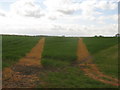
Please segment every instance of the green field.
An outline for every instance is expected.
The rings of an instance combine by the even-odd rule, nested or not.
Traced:
[[[10,66],[15,63],[27,53],[31,50],[38,41],[40,38],[41,37],[36,37],[22,36],[6,36],[8,35],[4,36],[6,35],[2,36],[2,64],[3,68],[6,67]]]
[[[49,37],[47,38],[46,38],[44,51],[43,56],[43,58],[47,58],[52,59],[61,60],[68,61],[66,60],[71,61],[76,60],[76,56],[77,44],[78,38],[72,38],[58,37]]]
[[[105,72],[104,73],[113,77],[117,77],[118,79],[118,72],[117,74],[118,70],[118,45],[114,45],[116,46],[113,46],[107,49],[103,50],[98,53],[94,55],[94,62],[100,67],[101,71]]]
[[[118,72],[118,38],[108,37],[99,37],[97,38],[84,38],[84,41],[89,51],[93,57],[94,63],[96,63],[100,68],[103,73],[104,71],[104,73],[114,77],[117,77],[118,79],[118,73],[115,72]]]
[[[38,88],[84,88],[114,88],[115,86],[110,85],[102,83],[98,81],[92,79],[85,75],[84,76],[84,72],[78,67],[74,65],[74,63],[77,59],[76,53],[77,51],[77,46],[79,38],[65,37],[46,37],[45,42],[44,50],[42,56],[41,64],[45,67],[41,69],[43,70],[37,71],[41,73],[40,74],[39,76],[41,80],[41,82],[40,84],[39,82]],[[94,37],[85,37],[87,38],[83,38],[83,40],[87,47],[89,51],[93,58],[93,62],[100,68],[100,70],[106,74],[117,78],[118,76],[118,45],[118,38],[112,38]],[[41,37],[35,37],[15,36],[3,36],[3,52],[2,50],[3,56],[2,55],[3,61],[3,67],[7,67],[13,64],[18,61],[21,57],[25,56],[26,53],[30,51],[33,46],[37,43],[40,38]],[[45,84],[41,83],[44,82],[47,84]]]
[[[67,88],[65,87],[72,88],[94,88],[111,87],[115,87],[110,85],[109,85],[101,83],[101,82],[93,80],[86,76],[84,74],[79,68],[72,65],[72,62],[75,62],[77,57],[76,56],[77,45],[78,38],[66,38],[62,37],[64,38],[46,38],[46,42],[43,54],[42,63],[46,68],[44,72],[39,76],[42,77],[43,81],[48,82],[47,86],[41,85],[38,87],[54,87],[59,88],[57,87]],[[114,45],[118,45],[117,38],[91,38],[87,37],[89,38],[84,38],[84,41],[89,51],[92,55],[94,59],[94,63],[98,65],[100,69],[101,70],[106,74],[117,78],[118,76],[118,71],[117,52],[118,54],[117,49],[118,47]],[[112,59],[110,58],[114,56],[112,55],[115,54],[114,58]],[[102,59],[99,57],[103,57]],[[104,54],[106,53],[107,55]],[[109,59],[109,64],[108,62]],[[102,53],[103,52],[105,53]]]
[[[90,53],[93,54],[97,53],[103,50],[113,46],[117,44],[118,44],[118,38],[114,37],[91,37],[89,38],[84,38],[84,42],[86,45]]]

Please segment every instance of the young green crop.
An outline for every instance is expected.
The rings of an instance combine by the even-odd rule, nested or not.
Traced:
[[[94,62],[95,63],[99,66],[97,67],[100,67],[100,70],[106,74],[116,78],[118,78],[118,45],[114,45],[116,46],[113,46],[107,49],[103,50],[98,53],[94,55],[94,60],[93,58]]]
[[[4,36],[3,34],[2,39],[2,60],[3,64],[2,64],[4,69],[4,67],[7,67],[13,64],[19,60],[21,58],[27,54],[25,53],[27,53],[33,48],[40,38],[41,37],[37,37],[25,36],[12,36],[8,35],[10,36]]]
[[[91,54],[94,54],[100,51],[108,48],[117,44],[118,44],[118,38],[116,37],[85,37],[87,38],[83,38],[84,42],[86,45],[88,49]]]
[[[110,86],[112,85],[102,83],[86,76],[82,70],[78,67],[75,65],[71,63],[74,62],[77,60],[76,54],[77,50],[77,43],[79,38],[70,38],[60,37],[62,38],[54,37],[47,37],[46,40],[45,46],[42,59],[42,64],[44,67],[43,72],[40,73],[40,78],[42,78],[43,82],[45,82],[48,84],[44,85],[41,82],[39,86],[39,87],[55,88],[109,88],[117,88],[114,86]],[[117,60],[116,57],[113,59],[110,58],[112,57],[107,57],[114,53],[117,53],[117,51],[116,51],[112,53],[108,53],[112,51],[111,49],[109,49],[110,47],[117,44],[116,41],[118,39],[114,38],[92,38],[88,37],[83,39],[88,48],[90,52],[94,57],[95,54],[95,59],[93,62],[98,65],[105,74],[113,76],[109,73],[106,72],[109,71],[112,69],[111,73],[116,77],[117,72],[118,74],[117,70],[113,71],[117,66],[115,68],[116,62],[115,64],[114,62],[112,66],[108,68],[107,62],[106,59],[107,58],[107,60],[110,59],[109,62],[111,62],[111,63]],[[96,60],[101,56],[103,57],[103,54],[99,52],[103,50],[105,50],[105,52],[109,54],[107,54],[106,58],[101,59],[101,63],[97,63],[97,61],[95,61]],[[106,65],[106,71],[101,68],[101,66],[105,67]],[[109,42],[105,44],[104,44],[105,42]],[[112,49],[117,49],[115,48],[114,48]],[[97,54],[96,56],[95,53]],[[109,50],[107,50],[108,48]],[[99,62],[100,60],[98,61]]]
[[[76,60],[76,56],[77,44],[77,40],[79,39],[75,38],[71,38],[59,37],[50,37],[46,38],[44,49],[42,56],[43,54],[42,58],[46,58],[58,60],[72,61]]]
[[[84,41],[89,51],[93,58],[93,62],[96,64],[97,64],[101,71],[108,75],[118,78],[118,45],[120,42],[118,42],[118,37],[90,37],[92,38],[87,37],[89,38],[84,38]]]
[[[92,79],[85,75],[83,71],[80,68],[73,64],[77,59],[76,53],[77,51],[78,38],[74,38],[58,37],[46,37],[45,42],[45,44],[42,56],[41,62],[44,68],[43,67],[40,71],[40,78],[41,82],[39,86],[40,87],[60,88],[114,88],[115,86],[108,85]],[[101,71],[108,75],[115,77],[117,77],[117,53],[118,53],[117,48],[118,50],[117,43],[117,38],[104,38],[102,37],[98,38],[94,38],[86,37],[88,38],[83,38],[83,40],[85,43],[89,51],[93,57],[93,61],[96,65],[97,64]],[[3,36],[3,57],[3,67],[9,66],[15,63],[16,62],[33,48],[40,38],[41,37],[35,37],[17,36]],[[42,80],[47,83],[44,85],[42,85]]]
[[[41,83],[40,84],[38,88],[40,87],[41,88],[116,88],[116,86],[112,86],[108,84],[105,84],[90,78],[88,76],[84,75],[84,74],[78,67],[66,66],[66,67],[59,69],[57,67],[53,69],[45,69],[45,72],[41,72],[40,76],[41,80],[44,80],[42,81],[47,83],[45,85]]]

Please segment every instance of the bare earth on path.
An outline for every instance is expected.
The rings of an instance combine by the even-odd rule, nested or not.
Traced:
[[[35,45],[37,46],[33,47],[31,51],[27,54],[26,55],[26,56],[20,59],[18,63],[8,68],[5,68],[3,71],[3,81],[2,79],[3,84],[2,87],[5,88],[34,88],[40,81],[39,76],[38,78],[39,73],[38,75],[40,68],[41,70],[42,66],[40,62],[43,49],[45,40],[45,38],[43,38]]]
[[[79,39],[78,43],[78,47],[77,56],[78,57],[77,62],[81,70],[84,71],[85,75],[89,76],[89,77],[101,82],[105,83],[106,84],[110,84],[115,86],[119,86],[120,84],[119,85],[119,80],[110,76],[106,75],[101,72],[97,66],[97,65],[92,62],[92,58],[87,49],[85,44],[84,44],[82,39]]]

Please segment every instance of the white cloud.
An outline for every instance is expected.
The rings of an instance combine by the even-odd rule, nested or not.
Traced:
[[[36,0],[21,0],[17,1],[11,5],[11,14],[14,15],[26,16],[30,17],[34,17],[38,18],[42,16],[44,16],[44,14],[39,6],[38,6],[33,2]]]
[[[0,9],[0,16],[6,16],[6,12],[4,10]]]
[[[107,20],[109,20],[117,23],[118,19],[118,15],[110,15],[106,16],[101,16],[96,19],[98,23],[101,22],[99,23],[104,23],[105,24],[106,23],[105,20],[109,21]]]
[[[79,8],[83,11],[82,14],[85,15],[91,16],[92,15],[96,13],[94,11],[95,7],[95,6],[97,2],[97,0],[93,0],[91,3],[89,0],[85,0],[87,1],[84,1],[81,3]]]
[[[114,2],[110,0],[108,1],[104,0],[100,0],[98,4],[97,3],[96,7],[104,10],[112,10],[117,8],[117,4],[116,4],[114,0]]]
[[[23,23],[17,24],[17,23],[12,24],[8,23],[6,28],[3,28],[7,25],[2,25],[4,26],[0,27],[1,32],[0,30],[0,33],[12,33],[27,34],[33,34],[48,35],[66,35],[70,36],[68,35],[75,36],[87,36],[102,35],[113,35],[117,33],[118,32],[118,28],[117,24],[112,24],[104,25],[101,27],[102,26],[88,25],[90,26],[75,24],[63,24],[47,23],[38,23],[36,24],[35,22],[30,24],[26,23],[25,25],[25,23],[21,24]]]
[[[106,20],[110,20],[117,21],[117,14],[113,15],[104,15],[104,12],[97,11],[96,9],[108,10],[112,10],[116,9],[116,4],[112,2],[107,3],[100,0],[91,0],[93,1],[87,0],[81,0],[81,2],[80,3],[76,2],[75,4],[74,0],[46,0],[43,2],[45,6],[45,8],[42,8],[35,3],[34,0],[18,0],[18,1],[12,4],[11,7],[10,11],[7,13],[1,10],[0,11],[0,33],[10,33],[29,34],[40,34],[62,35],[85,36],[89,36],[97,34],[100,35],[112,35],[117,33],[117,25],[113,23],[112,24],[108,24],[107,25]],[[81,12],[79,13],[75,14],[77,13],[75,12]],[[2,17],[5,15],[7,17]],[[34,17],[36,18],[31,18]]]
[[[103,16],[101,15],[105,13],[98,11],[96,11],[96,9],[109,10],[113,10],[117,8],[117,0],[116,1],[114,0],[115,1],[111,0],[91,0],[93,1],[87,0],[82,0],[78,3],[77,1],[76,4],[74,0],[45,0],[44,2],[44,6],[45,4],[47,9],[47,14],[46,14],[49,19],[54,20],[58,19],[62,17],[65,17],[65,15],[71,15],[75,12],[81,12],[81,14],[77,15],[82,17],[82,19],[93,21],[97,19],[98,18],[95,16],[99,15]]]
[[[45,0],[44,3],[49,11],[57,11],[62,13],[67,14],[74,12],[76,8],[75,4],[71,1],[73,0]]]

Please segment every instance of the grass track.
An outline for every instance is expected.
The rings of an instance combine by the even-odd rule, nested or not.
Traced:
[[[73,39],[67,38],[55,38],[57,37],[50,38],[48,37],[46,41],[46,43],[45,48],[43,53],[42,64],[43,64],[45,68],[45,72],[44,70],[40,75],[40,79],[41,77],[44,82],[47,82],[47,85],[39,85],[39,87],[57,88],[109,88],[107,87],[112,88],[116,87],[106,84],[100,82],[92,79],[88,77],[81,71],[79,67],[73,66],[71,65],[71,61],[75,61],[77,57],[76,56],[75,46],[77,46],[76,40],[75,42],[74,39],[77,40],[79,39],[75,38]],[[94,54],[99,52],[116,44],[117,44],[115,40],[117,39],[113,38],[100,38],[100,43],[98,38],[92,38],[92,41],[91,38],[85,38],[85,43],[87,40],[87,45],[91,45],[87,48],[89,48],[90,52],[94,53]],[[71,57],[67,57],[68,53],[73,56]],[[108,41],[109,42],[111,43],[106,44],[102,44]],[[117,72],[115,71],[113,73],[115,76]],[[108,65],[106,64],[108,63],[104,62],[103,61],[104,65]],[[101,43],[102,47],[100,47],[100,45]],[[106,68],[108,69],[112,68],[111,66],[110,68]],[[72,51],[73,52],[68,52],[68,51]],[[112,54],[108,54],[108,56],[110,55]],[[113,62],[112,60],[109,62]],[[98,42],[99,43],[99,44],[96,43]],[[104,47],[106,48],[101,48]],[[75,58],[71,58],[73,57]],[[104,58],[103,60],[105,60]],[[99,64],[98,62],[97,64]],[[74,41],[71,41],[72,40]],[[66,58],[65,56],[66,55]],[[98,56],[99,58],[99,55]]]

